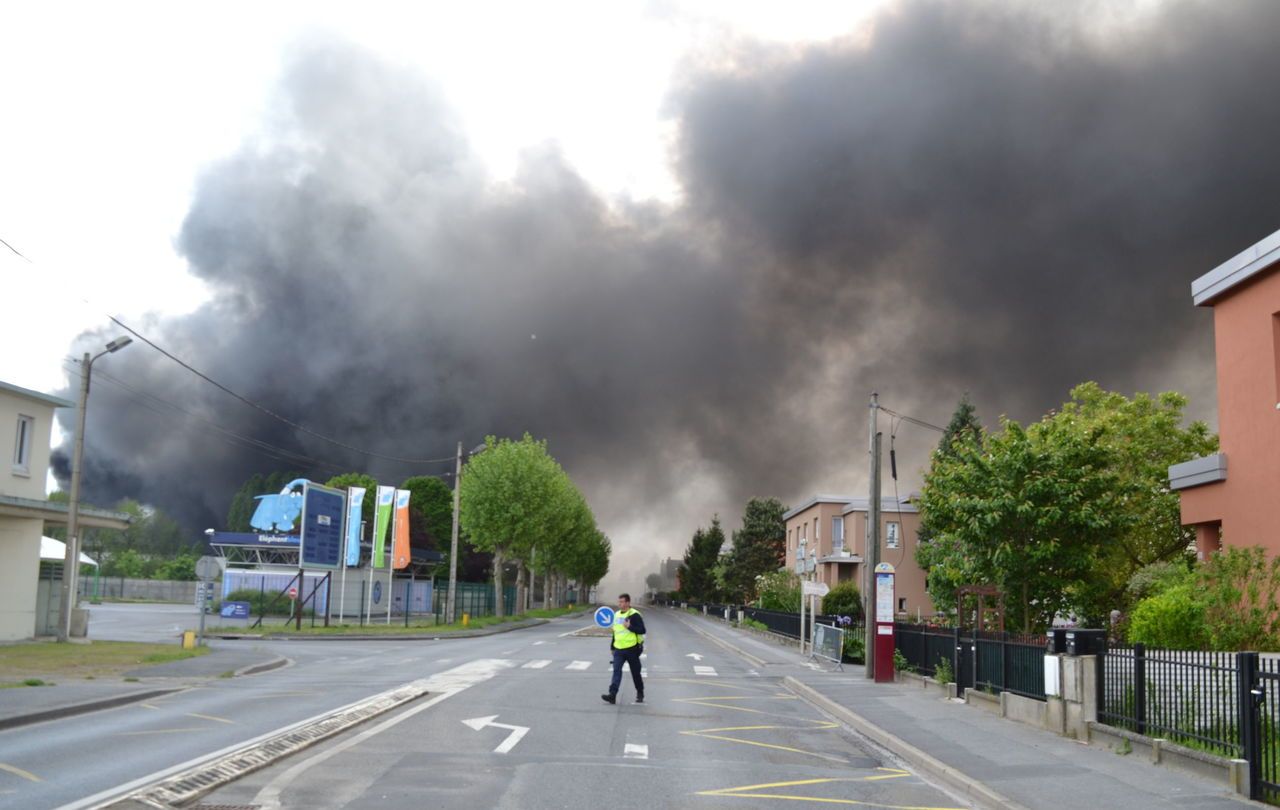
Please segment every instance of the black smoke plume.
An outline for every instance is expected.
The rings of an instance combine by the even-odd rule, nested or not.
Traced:
[[[382,454],[434,458],[490,433],[540,435],[584,489],[616,547],[614,568],[636,589],[656,554],[679,554],[695,525],[718,511],[732,527],[748,496],[776,495],[793,504],[814,491],[858,492],[865,484],[866,398],[874,388],[888,405],[941,424],[966,390],[990,426],[999,414],[1035,419],[1086,378],[1123,391],[1179,388],[1192,395],[1196,415],[1213,414],[1212,322],[1190,304],[1190,281],[1280,226],[1280,110],[1268,92],[1280,78],[1280,3],[1173,2],[1117,11],[1117,4],[901,3],[844,38],[801,48],[742,43],[689,62],[671,96],[680,134],[672,159],[684,193],[679,204],[619,202],[597,193],[551,147],[529,152],[514,180],[490,178],[428,79],[333,39],[302,46],[281,80],[274,114],[256,138],[203,172],[177,245],[213,296],[198,312],[142,325],[160,343],[234,389],[318,431]],[[300,466],[318,478],[356,468],[388,481],[452,468],[360,456],[284,425],[227,397],[142,345],[101,364],[116,380],[185,409],[191,416],[94,378],[85,484],[91,502],[132,496],[172,511],[192,532],[221,523],[231,492],[254,471]],[[936,437],[903,425],[896,441],[906,494]],[[204,421],[291,451],[286,460],[211,430]],[[76,353],[114,333],[84,336]]]

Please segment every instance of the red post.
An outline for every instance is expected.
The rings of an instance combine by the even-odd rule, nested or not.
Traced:
[[[895,650],[894,621],[895,614],[894,567],[888,563],[882,563],[876,566],[874,573],[874,591],[872,601],[875,613],[872,618],[875,626],[874,677],[875,683],[886,683],[895,681],[895,670],[894,666]]]

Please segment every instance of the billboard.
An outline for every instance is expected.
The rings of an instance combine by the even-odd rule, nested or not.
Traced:
[[[346,494],[341,490],[316,484],[308,481],[304,485],[302,500],[300,543],[300,567],[307,568],[336,569],[341,566],[344,549],[343,520],[346,507]]]

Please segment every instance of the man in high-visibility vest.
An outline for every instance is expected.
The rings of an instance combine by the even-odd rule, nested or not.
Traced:
[[[612,678],[608,693],[601,695],[602,699],[610,704],[615,704],[621,683],[623,664],[629,665],[636,692],[636,703],[644,703],[644,686],[641,673],[641,662],[640,657],[643,653],[645,628],[641,613],[631,608],[629,594],[624,593],[619,595],[618,606],[612,627],[611,649],[612,653]]]

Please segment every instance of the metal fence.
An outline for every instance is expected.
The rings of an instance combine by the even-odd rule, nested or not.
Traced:
[[[1254,652],[1225,652],[1154,650],[1137,643],[1132,648],[1110,648],[1099,658],[1098,683],[1099,720],[1104,723],[1229,758],[1242,758],[1250,762],[1250,797],[1280,804],[1280,656],[1262,656]]]
[[[940,662],[945,662],[960,694],[967,688],[977,688],[994,693],[1007,692],[1045,701],[1044,660],[1046,641],[1044,636],[988,632],[977,632],[904,623],[896,623],[895,627],[896,647],[916,673],[935,676]]]
[[[437,625],[460,621],[462,615],[467,614],[473,618],[494,615],[495,611],[494,587],[492,583],[456,582],[455,615],[452,619],[446,618],[448,585],[448,580],[435,580],[434,614]],[[506,585],[503,590],[504,615],[511,615],[516,599],[516,587]]]

